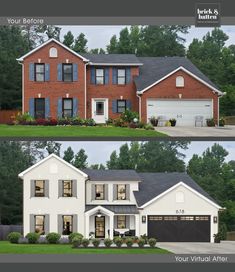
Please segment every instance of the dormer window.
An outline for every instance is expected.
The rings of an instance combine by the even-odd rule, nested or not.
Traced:
[[[57,58],[58,56],[58,52],[56,48],[55,47],[51,47],[49,51],[49,57],[52,58]]]
[[[177,76],[176,79],[176,87],[184,87],[184,77],[182,76]]]

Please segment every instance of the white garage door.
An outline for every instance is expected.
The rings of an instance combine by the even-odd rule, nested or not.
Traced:
[[[148,121],[152,116],[157,117],[161,116],[165,116],[167,121],[168,120],[174,117],[177,121],[176,126],[195,126],[195,116],[203,116],[203,125],[206,125],[206,119],[213,118],[213,111],[212,100],[167,100],[147,99],[147,115]]]

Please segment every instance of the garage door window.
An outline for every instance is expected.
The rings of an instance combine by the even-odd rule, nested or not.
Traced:
[[[184,87],[184,77],[182,76],[177,76],[176,79],[176,87]]]
[[[182,221],[193,221],[194,219],[194,217],[192,216],[181,216],[180,219]]]

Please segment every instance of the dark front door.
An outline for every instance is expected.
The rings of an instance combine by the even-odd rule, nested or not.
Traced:
[[[102,217],[95,216],[95,237],[98,238],[104,238],[105,236],[105,216],[100,216]]]
[[[210,216],[199,215],[193,216],[189,215],[185,216],[179,216],[171,215],[173,216],[165,215],[167,216],[161,215],[152,215],[148,217],[148,238],[152,237],[157,238],[158,241],[163,242],[210,242]]]
[[[41,118],[45,118],[45,98],[36,98],[35,101],[35,117],[36,119]]]

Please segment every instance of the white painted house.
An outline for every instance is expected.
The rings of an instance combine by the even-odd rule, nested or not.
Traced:
[[[133,170],[79,170],[56,155],[52,154],[19,174],[19,177],[23,180],[24,234],[36,231],[42,234],[50,232],[57,232],[64,235],[68,235],[72,232],[80,232],[87,238],[92,234],[98,238],[112,238],[116,235],[135,236],[146,234],[150,237],[155,237],[160,241],[188,241],[213,242],[213,235],[218,232],[218,213],[221,208],[208,194],[185,173],[138,173]]]

